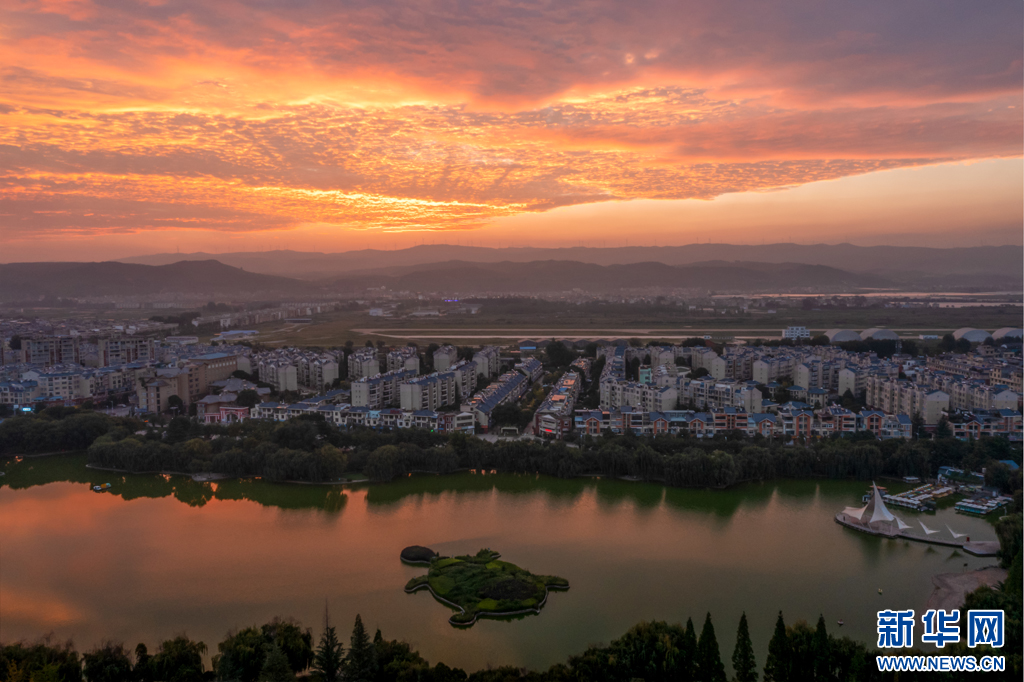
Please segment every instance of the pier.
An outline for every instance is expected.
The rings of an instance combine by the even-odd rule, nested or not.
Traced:
[[[961,550],[974,556],[983,557],[992,557],[997,556],[999,545],[998,541],[973,541],[967,542],[955,540],[934,539],[923,536],[911,535],[901,531],[892,531],[873,529],[856,522],[844,512],[838,512],[835,517],[835,521],[841,525],[859,532],[890,539],[901,539],[928,544],[951,547]]]

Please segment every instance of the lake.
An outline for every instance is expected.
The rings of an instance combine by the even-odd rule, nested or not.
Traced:
[[[728,672],[739,616],[746,610],[760,668],[779,609],[790,623],[824,615],[830,632],[873,643],[879,608],[922,608],[932,589],[930,576],[994,564],[949,548],[872,537],[840,527],[832,518],[843,507],[859,503],[865,482],[781,481],[742,485],[726,491],[689,490],[620,481],[471,473],[406,478],[389,484],[348,487],[271,484],[257,479],[199,484],[186,477],[111,474],[87,469],[82,455],[8,461],[0,486],[0,640],[35,639],[50,631],[86,650],[108,638],[151,647],[182,631],[215,649],[228,631],[281,616],[296,618],[320,634],[325,602],[346,640],[355,614],[389,638],[406,640],[426,658],[471,670],[503,664],[542,668],[618,635],[640,620],[694,621],[698,630],[710,610]],[[451,611],[424,592],[405,594],[404,583],[426,570],[399,562],[401,548],[420,543],[445,554],[473,553],[486,546],[534,573],[565,576],[572,588],[552,595],[541,613],[512,620],[482,620],[469,629],[455,629],[446,622]],[[906,522],[968,533],[972,539],[996,539],[991,523],[946,509],[930,515],[896,510]],[[93,493],[90,485],[112,482],[112,493]]]

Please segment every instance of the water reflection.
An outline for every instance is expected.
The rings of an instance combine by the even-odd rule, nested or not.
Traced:
[[[189,477],[157,474],[125,474],[88,468],[86,455],[80,454],[52,457],[26,458],[18,463],[10,459],[5,466],[6,475],[0,478],[0,486],[18,490],[60,482],[80,483],[89,488],[105,483],[112,483],[110,490],[98,494],[109,495],[126,500],[173,498],[191,507],[202,507],[213,500],[251,501],[267,507],[274,507],[284,510],[318,510],[331,513],[340,513],[345,506],[348,496],[340,486],[295,484],[289,485],[274,484],[260,479],[227,479],[215,482],[195,481]]]
[[[0,486],[0,531],[5,559],[0,565],[0,639],[34,638],[51,629],[88,649],[108,637],[153,645],[182,629],[214,646],[229,629],[290,615],[311,626],[321,621],[325,597],[341,623],[361,613],[368,626],[412,643],[429,659],[476,670],[489,664],[545,667],[595,642],[612,640],[641,619],[683,620],[713,613],[723,652],[729,652],[740,612],[747,612],[757,657],[763,662],[779,608],[789,622],[845,619],[842,635],[871,640],[877,608],[921,608],[932,590],[931,576],[994,563],[943,548],[869,536],[835,524],[833,513],[860,500],[864,482],[784,481],[745,484],[723,491],[665,488],[658,484],[587,478],[564,480],[533,475],[461,473],[448,476],[415,475],[384,485],[331,486],[274,484],[258,479],[197,482],[183,476],[123,475],[86,469],[84,455],[8,462]],[[574,587],[546,606],[541,615],[514,621],[483,621],[464,632],[449,627],[443,607],[427,595],[407,596],[402,587],[423,569],[401,565],[397,553],[410,544],[424,544],[449,555],[490,547],[532,571],[565,576]],[[944,509],[935,521],[980,538],[995,537],[989,523]],[[90,485],[112,482],[112,492],[92,493]]]

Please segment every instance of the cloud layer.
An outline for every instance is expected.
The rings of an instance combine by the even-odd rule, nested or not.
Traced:
[[[476,228],[500,217],[606,200],[712,198],[726,193],[770,189],[880,170],[958,160],[1020,156],[1022,147],[1022,4],[993,2],[982,12],[964,2],[819,2],[751,3],[570,1],[412,2],[81,0],[11,1],[0,8],[0,232],[7,240],[189,228],[242,232],[283,229],[312,223],[350,229],[396,231]]]

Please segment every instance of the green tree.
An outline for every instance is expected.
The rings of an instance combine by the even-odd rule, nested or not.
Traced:
[[[260,397],[256,390],[252,389],[244,389],[237,394],[236,403],[240,406],[251,408],[260,403]]]
[[[688,618],[681,642],[680,651],[680,682],[691,682],[697,679],[696,672],[697,650],[697,639],[694,626],[691,618]]]
[[[769,644],[768,654],[764,671],[764,682],[789,682],[792,665],[790,646],[782,613],[780,610],[773,636]]]
[[[830,641],[827,631],[825,621],[823,615],[819,615],[819,619],[812,639],[811,646],[813,661],[813,667],[815,679],[822,681],[831,679],[831,654]]]
[[[287,657],[278,644],[274,643],[269,649],[267,653],[258,678],[260,682],[290,682],[295,679],[295,675],[290,666]]]
[[[343,646],[337,637],[336,628],[330,624],[328,612],[325,607],[325,626],[315,653],[313,669],[323,682],[338,682],[344,661]]]
[[[183,400],[179,396],[175,394],[170,396],[167,401],[168,406],[168,410],[174,411],[175,413],[179,415],[183,413],[184,404]]]
[[[357,613],[350,641],[349,651],[346,655],[344,669],[346,682],[371,682],[375,678],[377,666],[376,651],[364,627],[361,616]]]
[[[696,667],[697,678],[703,682],[726,682],[726,677],[710,614],[708,611],[698,643]]]
[[[1022,535],[1024,535],[1024,516],[1019,513],[1005,516],[996,522],[996,530],[1000,545],[998,554],[1002,566],[1008,568],[1021,550],[1022,544]]]
[[[561,341],[552,341],[545,346],[545,353],[550,364],[559,367],[570,365],[576,357],[576,354],[565,346]]]
[[[133,669],[133,679],[137,682],[153,682],[152,657],[148,654],[148,649],[144,643],[140,643],[136,646],[135,653],[135,663]]]
[[[391,480],[399,474],[401,453],[395,445],[385,445],[376,449],[368,456],[364,472],[373,482],[386,482]]]
[[[107,642],[88,653],[83,654],[84,668],[85,675],[89,682],[132,682],[133,676],[131,663],[128,652],[122,643]]]
[[[736,682],[756,682],[758,678],[758,673],[756,669],[756,663],[746,617],[744,612],[740,619],[736,637],[736,644],[732,659]]]
[[[226,639],[218,644],[219,653],[214,659],[214,668],[218,678],[222,680],[238,680],[242,682],[255,682],[259,675],[266,658],[265,639],[262,632],[257,627],[248,627],[233,633],[229,633]]]
[[[297,673],[303,671],[309,667],[313,660],[312,635],[310,628],[303,630],[297,622],[276,618],[261,627],[261,631],[269,651],[269,645],[278,646],[287,658],[291,670]]]
[[[204,678],[204,670],[203,657],[208,650],[204,642],[190,640],[186,635],[181,635],[171,640],[164,641],[152,660],[155,678],[164,682],[202,682]]]
[[[1022,589],[1024,589],[1022,585],[1022,555],[1024,555],[1024,551],[1018,551],[1011,565],[1006,579],[1004,582],[1004,591],[1009,595],[1016,598],[1019,604],[1021,601]]]

